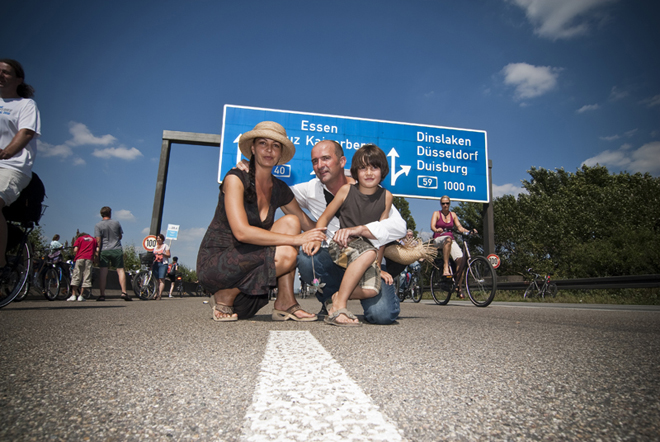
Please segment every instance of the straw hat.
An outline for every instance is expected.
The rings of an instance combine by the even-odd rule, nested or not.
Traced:
[[[253,139],[261,137],[271,139],[280,142],[283,146],[281,158],[278,164],[284,164],[290,161],[293,157],[295,153],[295,147],[288,137],[283,126],[275,122],[269,121],[262,121],[255,126],[254,129],[241,135],[239,142],[239,147],[243,155],[247,158],[251,158],[252,154],[251,148]]]
[[[384,256],[389,259],[400,264],[408,265],[421,259],[433,261],[437,255],[437,249],[427,243],[423,243],[419,237],[411,240],[404,240],[404,244],[394,244],[387,246],[384,250]]]

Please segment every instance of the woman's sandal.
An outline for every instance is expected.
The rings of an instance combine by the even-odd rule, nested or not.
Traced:
[[[289,319],[299,322],[312,322],[318,319],[317,314],[312,317],[305,317],[301,318],[296,316],[295,313],[300,310],[304,311],[300,305],[297,303],[285,311],[273,309],[272,318],[273,321],[285,321]]]
[[[232,322],[238,320],[237,316],[232,316],[234,313],[233,307],[222,304],[215,304],[213,307],[212,316],[213,320],[217,322]],[[229,316],[216,317],[216,312]]]
[[[348,323],[338,322],[337,319],[342,313],[348,318],[353,320],[357,318],[353,313],[346,309],[342,308],[330,314],[326,317],[324,321],[329,324],[341,327],[358,327],[364,325],[360,322],[352,322]]]

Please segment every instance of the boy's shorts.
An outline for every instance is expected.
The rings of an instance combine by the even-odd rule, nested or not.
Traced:
[[[364,253],[371,250],[378,251],[367,239],[360,237],[349,242],[347,247],[343,248],[333,240],[329,243],[328,251],[334,263],[341,267],[346,268]],[[380,293],[381,283],[380,266],[374,261],[365,271],[357,285],[363,289],[372,290]]]
[[[124,268],[123,251],[122,249],[112,249],[114,250],[101,251],[100,255],[99,266],[102,267],[112,267],[117,269]]]
[[[73,271],[71,283],[72,286],[88,288],[92,288],[92,268],[93,264],[92,260],[84,259],[80,259],[75,262],[75,265]]]

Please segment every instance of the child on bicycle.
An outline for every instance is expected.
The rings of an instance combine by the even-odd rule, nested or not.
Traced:
[[[389,172],[386,154],[375,144],[366,144],[356,151],[352,159],[351,174],[356,181],[355,185],[347,184],[341,187],[318,220],[316,227],[326,227],[336,213],[341,227],[330,243],[328,251],[334,262],[346,269],[339,289],[326,304],[328,315],[325,320],[328,324],[340,326],[358,326],[362,325],[355,316],[346,308],[348,299],[364,299],[374,297],[380,292],[381,276],[387,284],[392,284],[392,277],[386,272],[380,270],[384,246],[377,250],[368,239],[361,237],[351,239],[350,234],[345,230],[387,218],[393,201],[393,195],[380,185]]]

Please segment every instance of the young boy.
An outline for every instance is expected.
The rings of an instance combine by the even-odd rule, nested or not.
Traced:
[[[389,172],[386,155],[379,147],[373,144],[366,144],[356,151],[352,159],[351,174],[356,181],[355,185],[347,184],[341,187],[317,222],[317,227],[326,227],[336,213],[342,229],[363,225],[388,218],[393,198],[392,194],[380,185]],[[380,292],[381,276],[388,285],[392,283],[392,276],[380,270],[384,247],[377,249],[365,238],[359,237],[351,240],[345,248],[333,240],[329,244],[329,253],[335,263],[346,268],[339,290],[332,297],[331,303],[325,302],[328,313],[325,321],[331,325],[344,326],[361,326],[361,322],[346,308],[348,299],[364,299],[376,296]]]

